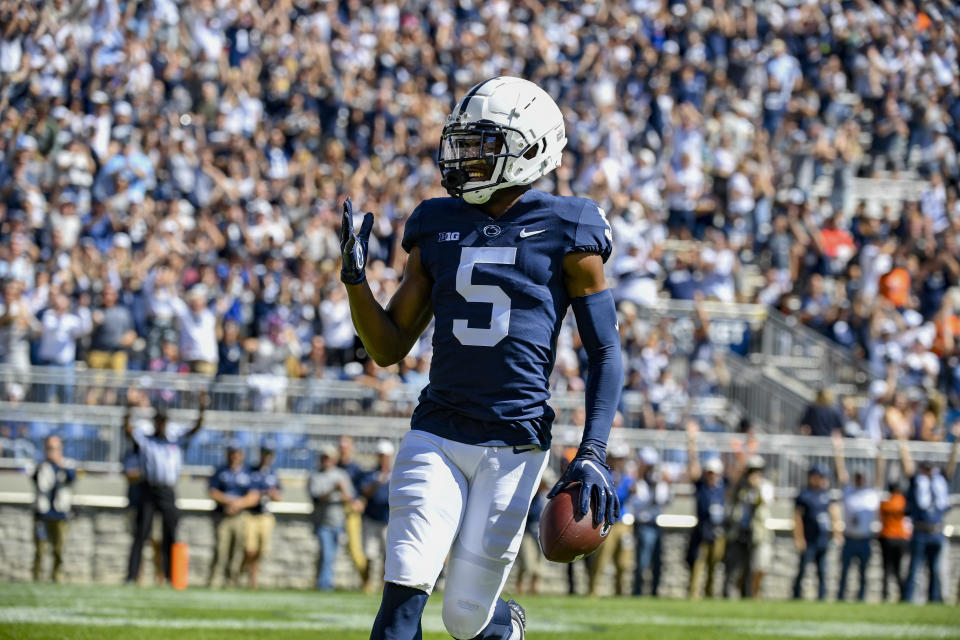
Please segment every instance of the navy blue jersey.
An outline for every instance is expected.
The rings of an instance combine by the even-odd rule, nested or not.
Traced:
[[[282,490],[282,486],[275,470],[271,467],[264,467],[262,466],[255,469],[251,472],[251,488],[260,492],[259,502],[249,509],[254,513],[263,513],[269,510],[265,507],[271,499],[267,492],[272,489]]]
[[[825,544],[831,533],[831,518],[829,512],[829,507],[832,501],[829,490],[805,488],[798,496],[796,500],[796,508],[800,513],[803,525],[805,541],[809,544]]]
[[[241,467],[239,470],[235,471],[228,466],[223,466],[217,469],[209,481],[209,488],[218,490],[229,496],[236,497],[241,497],[245,495],[253,488],[252,483],[252,474],[246,466]],[[224,506],[218,503],[216,506],[216,512],[221,514],[224,510]]]
[[[714,485],[709,484],[703,477],[695,482],[695,492],[697,519],[696,531],[701,541],[712,542],[722,536],[725,516],[726,490],[726,482],[722,479]]]
[[[389,481],[382,484],[379,483],[380,469],[375,469],[366,474],[361,481],[361,487],[364,491],[372,487],[374,488],[373,492],[368,497],[363,515],[375,521],[386,523],[389,517]]]
[[[406,223],[401,246],[408,252],[419,246],[422,266],[433,282],[432,300],[435,322],[429,384],[424,388],[412,420],[412,427],[467,444],[519,446],[533,444],[548,448],[554,413],[548,405],[548,380],[555,361],[557,338],[570,301],[564,288],[562,262],[567,253],[596,252],[606,261],[612,249],[611,233],[604,214],[597,204],[587,199],[554,196],[538,190],[529,190],[501,217],[493,219],[474,206],[453,198],[431,199],[419,204]]]

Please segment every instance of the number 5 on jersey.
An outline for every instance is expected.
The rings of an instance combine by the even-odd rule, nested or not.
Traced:
[[[514,265],[516,260],[516,247],[463,247],[456,278],[456,291],[469,303],[484,303],[492,305],[491,319],[489,328],[470,328],[466,319],[453,319],[453,334],[463,345],[470,346],[493,347],[508,335],[511,310],[511,300],[501,287],[494,285],[481,285],[472,283],[473,270],[476,263]]]

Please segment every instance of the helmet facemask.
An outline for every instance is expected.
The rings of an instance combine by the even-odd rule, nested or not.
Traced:
[[[450,123],[443,129],[438,156],[438,163],[442,176],[441,184],[452,197],[460,197],[472,204],[484,204],[496,190],[515,184],[508,180],[506,168],[511,159],[521,157],[528,149],[528,144],[521,131],[490,122],[481,121],[472,123]]]

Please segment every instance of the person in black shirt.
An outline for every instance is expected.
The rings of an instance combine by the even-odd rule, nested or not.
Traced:
[[[831,390],[824,388],[818,391],[815,402],[808,406],[801,419],[800,432],[805,435],[810,435],[828,437],[835,431],[842,431],[843,423],[843,417],[836,405],[834,394]]]

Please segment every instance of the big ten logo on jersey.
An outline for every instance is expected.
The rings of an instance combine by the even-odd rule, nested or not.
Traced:
[[[451,232],[438,232],[438,237],[437,241],[440,242],[460,241],[460,232],[453,231]]]

